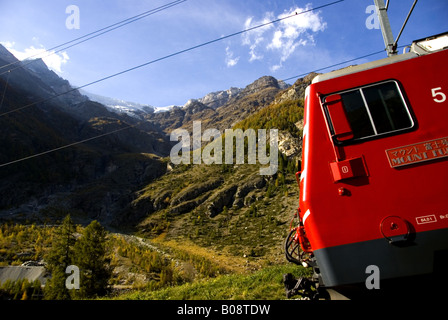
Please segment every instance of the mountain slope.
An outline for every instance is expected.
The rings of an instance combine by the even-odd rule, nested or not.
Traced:
[[[184,107],[173,107],[170,111],[146,114],[140,118],[112,111],[102,104],[87,99],[73,89],[73,95],[53,97],[64,90],[71,90],[66,81],[53,74],[38,61],[33,69],[21,68],[10,74],[0,75],[0,92],[6,92],[0,115],[0,162],[0,222],[11,219],[21,222],[28,221],[43,223],[58,221],[69,213],[77,223],[86,223],[96,219],[113,231],[131,234],[141,248],[137,250],[133,247],[115,262],[129,280],[142,271],[145,286],[154,290],[152,280],[171,275],[163,270],[156,274],[135,261],[143,261],[143,252],[149,256],[156,252],[171,259],[166,262],[184,276],[182,281],[192,282],[186,288],[216,288],[215,283],[221,283],[222,297],[248,297],[247,288],[238,293],[235,286],[228,287],[229,279],[249,288],[250,280],[266,281],[266,275],[263,271],[247,278],[220,276],[224,273],[247,273],[286,263],[282,245],[287,234],[290,220],[297,209],[299,191],[295,177],[300,156],[304,90],[315,75],[310,75],[288,86],[272,77],[262,77],[242,89],[212,93],[201,99],[192,99]],[[226,129],[279,129],[278,171],[270,176],[260,176],[260,164],[194,164],[173,165],[169,158],[172,144],[169,140],[170,131],[181,127],[191,131],[193,121],[201,121],[203,131],[212,127],[222,132]],[[180,287],[172,290],[134,294],[129,298],[198,297],[186,294]],[[282,286],[277,284],[283,269],[268,269],[270,281],[277,283],[274,295],[281,298]],[[0,66],[14,59],[0,49]],[[38,157],[5,166],[9,162],[41,153]],[[206,285],[196,280],[204,277],[217,277]],[[223,97],[223,104],[213,104],[212,97]],[[267,298],[268,292],[253,297]],[[55,152],[45,152],[70,145]]]
[[[0,92],[4,93],[0,113],[0,146],[2,150],[0,157],[0,189],[3,196],[0,200],[0,208],[7,216],[16,213],[28,217],[33,214],[39,219],[41,211],[54,212],[56,208],[71,211],[86,212],[85,216],[112,220],[126,202],[121,199],[123,195],[129,195],[137,186],[163,173],[166,165],[161,157],[169,154],[170,144],[166,136],[149,123],[140,124],[133,118],[108,111],[103,105],[89,100],[72,88],[68,82],[49,70],[40,59],[31,63],[18,62],[5,48],[0,48],[0,67],[12,63],[22,66],[0,76]],[[68,90],[70,94],[62,94]]]
[[[248,129],[266,129],[275,128],[279,130],[279,171],[271,176],[263,176],[259,174],[260,164],[250,165],[246,163],[241,165],[232,164],[171,165],[171,169],[164,175],[153,181],[137,192],[135,198],[126,214],[127,220],[132,221],[140,235],[176,247],[189,242],[193,246],[204,247],[223,256],[232,257],[245,257],[251,260],[250,268],[259,268],[264,262],[281,263],[284,259],[283,253],[280,247],[287,232],[287,224],[297,207],[298,189],[295,174],[301,150],[301,123],[303,116],[303,95],[302,88],[312,80],[311,76],[306,79],[299,79],[293,86],[279,90],[268,83],[264,88],[255,86],[239,99],[242,106],[245,102],[262,101],[267,96],[272,103],[253,113],[236,124],[233,128]],[[203,110],[209,110],[205,105]],[[214,111],[207,111],[214,115]]]
[[[1,155],[1,164],[111,132],[118,132],[0,169],[0,189],[8,196],[0,201],[0,208],[4,216],[10,213],[28,213],[25,217],[42,218],[43,214],[51,215],[75,212],[80,217],[99,220],[111,226],[137,231],[148,237],[164,237],[175,242],[187,238],[198,245],[223,250],[230,254],[283,259],[275,246],[283,241],[285,226],[296,206],[298,192],[294,175],[300,150],[300,121],[303,114],[302,104],[303,90],[313,77],[298,80],[293,86],[288,86],[272,77],[265,76],[255,81],[244,88],[227,92],[226,102],[219,106],[213,105],[209,99],[192,100],[183,107],[174,107],[169,111],[145,115],[146,122],[138,122],[136,118],[112,112],[99,103],[84,99],[81,94],[73,99],[62,96],[4,116],[0,116],[2,143],[8,152]],[[202,131],[212,127],[223,132],[227,128],[279,129],[279,170],[274,176],[259,176],[260,165],[172,165],[168,158],[172,144],[168,141],[171,130],[181,127],[191,131],[193,121],[202,121]],[[10,75],[2,112],[54,96],[67,82],[48,72],[39,63],[33,70],[21,69]],[[0,79],[0,89],[2,92],[7,81],[4,74]],[[0,56],[0,64],[6,64],[11,57]],[[34,83],[34,87],[23,87],[23,82]],[[224,90],[207,97],[223,95]]]
[[[155,113],[155,108],[151,106],[122,100],[114,98],[106,97],[88,92],[84,90],[80,92],[87,96],[91,100],[99,103],[107,107],[109,111],[111,111],[120,114],[126,114],[131,117],[134,117],[138,119],[142,120],[146,114]]]
[[[231,89],[214,92],[212,92],[206,95],[202,98],[189,100],[187,103],[188,104],[192,102],[197,101],[205,105],[214,109],[218,108],[226,103],[232,98],[238,94],[242,91],[242,89],[234,87],[229,88]]]
[[[157,113],[146,116],[146,119],[160,126],[160,128],[168,134],[175,129],[180,127],[188,130],[192,133],[192,127],[193,121],[201,121],[203,130],[211,128],[217,129],[221,131],[231,127],[237,122],[242,120],[249,115],[267,106],[274,101],[276,94],[288,87],[285,83],[279,81],[272,77],[266,76],[258,79],[243,89],[231,89],[214,93],[201,99],[192,99],[183,107],[174,107],[170,111]],[[211,100],[211,97],[219,97],[225,95],[224,103],[220,105],[215,103],[218,100]],[[232,92],[229,95],[228,91]]]

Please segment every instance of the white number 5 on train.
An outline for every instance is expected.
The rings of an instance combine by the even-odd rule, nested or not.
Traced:
[[[442,103],[446,101],[446,97],[445,93],[441,92],[442,88],[440,87],[436,88],[431,89],[433,100],[438,103]]]

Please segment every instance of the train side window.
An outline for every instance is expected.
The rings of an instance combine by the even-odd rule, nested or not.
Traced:
[[[394,80],[367,86],[338,93],[342,100],[347,119],[353,133],[353,139],[357,140],[395,132],[407,129],[412,128],[414,124],[408,108],[398,85]]]
[[[369,107],[378,134],[384,133],[407,128],[412,127],[412,121],[408,111],[395,82],[389,82],[376,86],[362,89]]]
[[[346,114],[354,135],[354,139],[370,136],[375,134],[373,126],[366,107],[360,90],[353,91],[341,94],[341,96]]]

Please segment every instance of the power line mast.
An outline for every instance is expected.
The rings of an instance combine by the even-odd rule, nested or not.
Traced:
[[[384,0],[374,0],[379,20],[382,33],[388,56],[396,55],[397,53],[396,46],[394,49],[394,40],[389,20],[387,12],[388,6],[389,1],[387,1],[387,6],[385,5]]]
[[[389,0],[387,0],[386,5],[383,0],[374,0],[379,20],[382,33],[388,56],[392,56],[397,54],[398,41],[411,14],[418,0],[414,0],[414,2],[398,35],[396,39],[394,40],[387,12],[389,4]]]

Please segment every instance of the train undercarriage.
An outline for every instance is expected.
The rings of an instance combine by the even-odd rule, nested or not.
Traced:
[[[422,274],[398,276],[385,279],[377,279],[378,284],[374,286],[366,273],[366,281],[349,283],[341,285],[327,286],[323,283],[322,276],[316,258],[306,242],[302,246],[300,241],[306,241],[300,222],[298,227],[293,228],[285,240],[285,256],[288,261],[306,268],[312,268],[313,272],[312,276],[295,278],[292,274],[283,274],[283,280],[287,298],[295,298],[306,300],[344,300],[389,299],[416,299],[431,300],[440,298],[441,288],[446,288],[448,285],[448,250],[444,250],[434,251],[433,260],[429,263],[432,267],[432,272]],[[446,241],[445,236],[437,236],[442,243]],[[357,255],[353,255],[351,259],[358,259]]]

